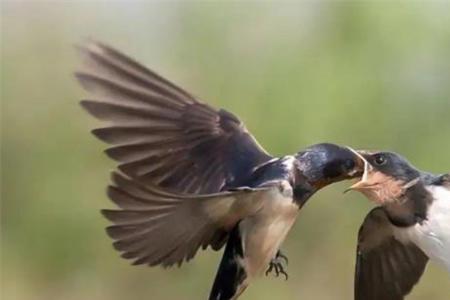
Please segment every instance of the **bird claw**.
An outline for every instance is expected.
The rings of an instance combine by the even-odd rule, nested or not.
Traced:
[[[283,274],[285,276],[285,280],[288,280],[288,275],[283,264],[283,261],[287,267],[288,262],[288,258],[283,254],[279,251],[278,251],[275,258],[273,258],[269,264],[269,266],[265,273],[267,277],[269,273],[274,272],[276,277],[279,277],[280,274]]]
[[[275,259],[281,259],[285,261],[286,266],[287,266],[289,262],[288,257],[279,251],[278,251]]]

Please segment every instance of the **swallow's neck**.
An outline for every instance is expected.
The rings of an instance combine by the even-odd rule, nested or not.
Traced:
[[[407,189],[402,197],[385,205],[384,207],[391,222],[395,225],[401,227],[407,227],[423,221],[427,219],[427,215],[428,207],[432,201],[433,197],[425,187],[424,183],[422,181]]]
[[[298,204],[301,208],[307,201],[317,190],[306,185],[300,184],[298,184],[293,187],[293,191],[294,199]]]
[[[292,180],[291,184],[293,188],[294,200],[298,203],[301,208],[306,202],[318,189],[318,188],[311,184],[311,179],[307,177],[303,170],[300,166],[301,162],[297,160],[292,171],[292,177],[291,175]]]

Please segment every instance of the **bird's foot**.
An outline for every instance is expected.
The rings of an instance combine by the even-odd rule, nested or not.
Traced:
[[[279,277],[280,274],[283,274],[285,276],[285,280],[289,279],[288,278],[288,275],[285,269],[286,267],[287,269],[288,262],[288,258],[283,254],[279,251],[278,251],[275,257],[276,258],[273,258],[269,264],[269,266],[265,273],[267,277],[269,273],[274,272],[276,277]],[[285,268],[284,264],[285,262],[286,266]]]

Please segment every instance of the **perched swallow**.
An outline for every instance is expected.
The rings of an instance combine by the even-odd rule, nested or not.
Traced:
[[[379,206],[370,211],[359,230],[357,252],[355,276],[355,300],[402,300],[419,280],[429,259],[443,266],[450,272],[450,174],[436,176],[419,170],[414,167],[405,159],[396,153],[386,152],[374,152],[358,151],[366,163],[362,179],[349,188],[361,192],[368,198]]]
[[[244,290],[251,279],[269,269],[284,273],[280,260],[283,256],[278,250],[294,222],[301,207],[319,189],[334,182],[361,175],[358,156],[348,149],[332,144],[317,144],[295,154],[277,158],[271,156],[260,146],[237,117],[223,109],[218,110],[200,101],[189,93],[112,48],[97,42],[91,42],[78,48],[84,60],[85,70],[75,73],[81,84],[93,97],[80,103],[91,115],[109,124],[105,128],[93,129],[93,134],[101,140],[114,146],[106,150],[107,155],[119,162],[118,169],[112,173],[112,182],[107,191],[109,197],[120,209],[103,211],[104,216],[114,224],[106,229],[110,237],[115,240],[114,247],[135,264],[171,266],[192,259],[199,248],[225,249],[209,299],[236,299]]]

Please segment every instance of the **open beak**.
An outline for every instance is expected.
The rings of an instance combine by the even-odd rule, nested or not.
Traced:
[[[351,148],[352,147],[346,147],[355,154],[359,159],[360,168],[363,170],[362,176],[360,180],[345,190],[344,193],[345,193],[352,190],[356,190],[360,191],[369,188],[375,183],[370,180],[374,177],[370,175],[374,174],[374,169],[373,167],[367,160],[363,155],[367,153],[364,151],[357,151]]]
[[[388,175],[373,167],[366,158],[374,154],[366,151],[356,151],[350,148],[348,149],[354,153],[355,153],[363,165],[363,172],[360,180],[344,191],[344,193],[353,190],[359,191],[371,200],[380,205],[383,205],[392,201],[400,199],[407,189],[413,186],[420,181],[420,176],[407,182],[400,180]]]

